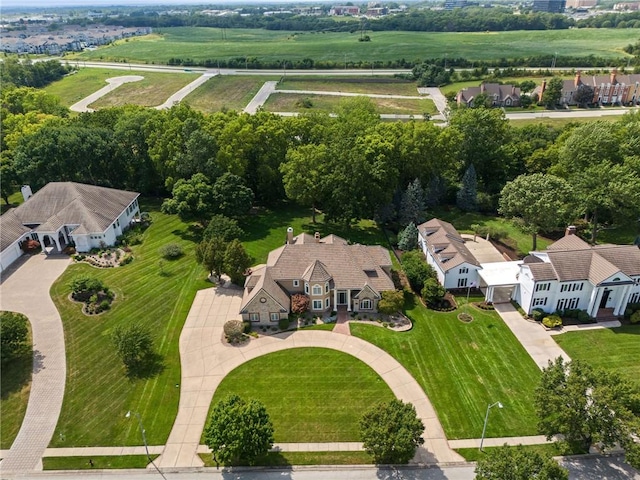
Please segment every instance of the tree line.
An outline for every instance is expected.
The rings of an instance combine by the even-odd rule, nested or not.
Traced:
[[[21,61],[14,57],[6,57],[0,64],[0,80],[3,85],[25,86],[29,87],[40,88],[60,79],[71,71],[71,67],[62,65],[58,60],[52,60],[34,63],[29,60]]]
[[[146,194],[172,198],[166,207],[186,217],[205,220],[215,213],[240,219],[252,204],[273,206],[287,200],[322,211],[328,219],[348,224],[366,217],[400,228],[413,219],[402,218],[404,192],[416,179],[420,182],[426,207],[458,204],[462,209],[496,213],[500,207],[501,193],[507,184],[521,175],[555,175],[571,185],[571,216],[584,219],[582,227],[594,234],[599,225],[617,223],[637,216],[640,199],[640,115],[628,114],[614,122],[597,121],[558,129],[540,124],[514,128],[499,109],[463,108],[450,112],[449,126],[443,128],[424,121],[382,122],[373,104],[364,97],[349,99],[340,104],[335,117],[317,113],[288,118],[262,111],[252,115],[229,111],[206,115],[181,104],[163,112],[134,106],[106,109],[69,118],[56,100],[44,92],[22,87],[2,90],[2,130],[0,138],[3,198],[7,201],[9,195],[25,182],[37,190],[50,181],[73,181],[133,190]],[[542,188],[557,189],[556,182]],[[525,213],[518,211],[514,215],[522,218]]]

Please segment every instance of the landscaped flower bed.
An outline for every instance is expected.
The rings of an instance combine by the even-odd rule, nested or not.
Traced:
[[[129,247],[124,247],[120,248],[105,249],[97,250],[93,250],[89,253],[79,253],[73,256],[74,260],[77,262],[84,262],[99,268],[111,268],[125,265],[131,262],[133,258]]]
[[[72,291],[70,297],[73,301],[78,302],[83,304],[83,312],[87,315],[94,315],[99,314],[111,308],[111,304],[115,298],[115,294],[100,280],[89,276],[78,276],[69,284]]]

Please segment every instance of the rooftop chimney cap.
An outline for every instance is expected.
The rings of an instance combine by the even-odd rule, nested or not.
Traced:
[[[293,228],[292,227],[288,227],[287,230],[288,233],[292,233],[293,232]]]

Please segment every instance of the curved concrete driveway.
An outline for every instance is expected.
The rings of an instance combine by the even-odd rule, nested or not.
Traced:
[[[202,461],[196,454],[214,392],[224,377],[235,368],[247,361],[266,354],[290,348],[305,347],[318,347],[334,349],[351,355],[365,362],[379,374],[399,399],[412,403],[425,426],[425,444],[418,451],[414,461],[421,463],[435,463],[464,461],[457,453],[450,449],[442,427],[429,400],[418,384],[402,365],[387,353],[375,346],[358,338],[325,331],[300,331],[276,335],[253,340],[241,347],[232,347],[222,343],[223,325],[229,319],[237,319],[242,293],[239,289],[213,288],[198,292],[188,316],[180,338],[180,348],[182,372],[181,393],[178,414],[163,453],[156,463],[163,468],[202,466]]]
[[[66,368],[64,334],[61,319],[49,293],[52,284],[64,271],[70,262],[69,256],[40,254],[19,259],[8,272],[4,272],[0,289],[0,309],[23,313],[30,319],[33,336],[34,362],[31,389],[26,413],[20,430],[10,450],[0,464],[2,474],[11,472],[26,473],[36,470],[42,470],[41,458],[53,435],[61,409],[66,379]]]
[[[108,85],[81,100],[70,107],[70,111],[81,112],[92,112],[95,111],[87,106],[91,104],[120,86],[125,83],[135,82],[143,80],[144,76],[132,75],[115,77],[106,80]]]

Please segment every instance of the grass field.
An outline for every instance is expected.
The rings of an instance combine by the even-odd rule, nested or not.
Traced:
[[[2,365],[0,379],[0,449],[9,449],[18,433],[26,411],[30,391],[33,360],[32,349],[30,346],[28,354],[20,358],[15,359],[5,365]],[[28,322],[29,336],[29,344],[31,347],[31,328]]]
[[[279,80],[278,76],[250,76],[235,75],[231,76],[220,76],[212,77],[205,83],[188,95],[183,102],[195,109],[208,113],[220,111],[225,109],[241,111],[251,100],[266,81]]]
[[[116,469],[145,468],[149,463],[148,459],[146,455],[125,455],[121,456],[98,456],[88,457],[84,456],[68,457],[47,457],[43,458],[43,470],[81,470],[104,469]],[[155,460],[159,455],[151,455],[151,458]],[[89,460],[93,461],[93,465],[89,464]]]
[[[576,454],[581,452],[575,452],[567,451],[569,445],[557,443],[550,443],[552,444],[530,445],[521,446],[522,450],[536,452],[544,456],[556,456]],[[456,449],[457,452],[470,462],[477,461],[492,451],[503,447],[483,447],[484,453],[477,448],[470,448]]]
[[[279,466],[304,465],[358,465],[373,464],[373,459],[366,452],[360,451],[336,451],[334,452],[270,452],[264,457],[258,460],[257,464],[261,466]],[[212,454],[199,454],[207,467],[216,467],[216,463],[212,460]]]
[[[412,32],[391,31],[370,33],[371,42],[358,42],[359,33],[328,33],[277,31],[257,29],[226,29],[226,38],[222,39],[221,30],[217,28],[195,27],[165,28],[151,35],[132,38],[92,51],[76,55],[79,59],[93,60],[167,63],[170,58],[188,58],[198,61],[252,56],[264,61],[300,60],[311,57],[314,61],[332,61],[342,65],[346,62],[365,61],[419,60],[434,57],[464,57],[471,60],[488,60],[542,55],[575,56],[577,51],[582,56],[592,55],[611,58],[628,56],[621,50],[634,38],[628,29],[582,29],[530,31],[456,33]]]
[[[316,216],[317,224],[311,224],[311,210],[294,206],[281,206],[276,210],[266,210],[245,220],[240,224],[246,234],[242,237],[242,242],[246,250],[254,259],[255,264],[264,263],[269,252],[283,245],[286,238],[286,230],[290,225],[294,230],[294,235],[306,232],[313,235],[317,230],[323,236],[334,234],[346,239],[351,242],[372,245],[381,245],[388,249],[389,246],[381,230],[373,220],[362,220],[348,229],[342,224],[325,222],[322,213]]]
[[[525,233],[512,222],[504,218],[492,216],[488,216],[472,212],[463,212],[453,207],[451,208],[439,208],[430,213],[436,217],[449,222],[453,224],[460,233],[473,233],[471,225],[476,224],[487,227],[503,230],[508,233],[508,239],[504,240],[507,244],[513,244],[518,254],[525,257],[532,249],[532,238],[530,234]],[[553,240],[547,239],[542,236],[538,235],[537,240],[537,248],[540,250],[545,249]]]
[[[282,79],[277,88],[283,90],[297,90],[330,91],[371,94],[381,94],[415,96],[418,95],[416,83],[408,81],[386,77],[365,76],[363,71],[363,75],[358,77],[303,77],[287,76]]]
[[[486,433],[487,437],[530,435],[536,434],[536,417],[531,401],[534,389],[540,377],[540,371],[522,346],[495,312],[483,311],[473,307],[468,307],[475,319],[470,323],[463,323],[457,319],[458,311],[444,313],[428,310],[411,295],[405,306],[407,315],[413,320],[413,329],[407,332],[398,333],[368,325],[351,324],[351,333],[382,348],[403,364],[426,392],[434,407],[449,439],[480,437],[487,405],[499,401],[504,404],[504,409],[494,409]],[[464,303],[464,298],[458,298],[458,303]]]
[[[371,404],[395,398],[389,387],[369,366],[348,354],[323,348],[295,348],[265,355],[245,363],[228,374],[215,392],[211,407],[230,394],[237,394],[246,399],[252,398],[260,401],[265,405],[273,423],[275,442],[325,442],[358,441],[359,437],[358,421],[363,413]]]
[[[515,120],[513,119],[509,120],[510,124],[516,127],[520,127],[528,125],[532,125],[541,123],[548,126],[559,128],[564,127],[572,123],[578,123],[580,124],[588,122],[599,121],[614,122],[619,121],[621,117],[618,115],[607,115],[600,117],[592,117],[560,118],[554,118],[544,117],[532,119],[519,119]]]
[[[594,330],[579,332],[569,332],[552,337],[572,359],[581,360],[595,367],[615,371],[640,388],[640,364],[638,360],[640,356],[640,325],[629,325],[618,328]]]
[[[152,445],[163,444],[167,439],[176,415],[179,397],[180,371],[178,341],[182,326],[197,290],[211,285],[204,281],[205,271],[194,261],[191,229],[175,216],[161,214],[158,206],[146,204],[142,209],[150,212],[154,223],[145,231],[143,244],[133,247],[134,261],[124,267],[109,269],[97,269],[84,264],[71,265],[52,287],[51,295],[62,317],[67,355],[67,379],[62,411],[51,445],[52,447],[73,446],[103,446],[140,445],[142,441],[136,420],[124,418],[128,410],[139,413],[145,426],[148,443]],[[162,355],[163,369],[155,376],[149,378],[129,379],[110,341],[110,334],[115,326],[134,321],[143,324],[153,332],[156,351]],[[88,274],[99,278],[117,294],[111,310],[97,317],[88,317],[82,314],[79,305],[68,300],[70,280],[81,274]],[[163,264],[164,275],[159,273],[160,247],[170,242],[180,244],[184,250],[183,258]]]
[[[318,112],[333,113],[337,112],[338,106],[347,97],[309,94],[288,94],[276,92],[270,95],[264,106],[265,110],[273,112]],[[425,113],[434,114],[438,113],[433,101],[429,99],[401,99],[379,98],[370,98],[371,102],[375,105],[379,114],[392,114],[421,115]],[[301,102],[309,100],[312,106],[308,108],[301,106]]]
[[[95,109],[120,106],[131,104],[149,107],[157,106],[162,104],[173,94],[191,82],[197,79],[197,74],[183,74],[150,72],[143,72],[144,80],[124,84],[96,101],[88,106]]]

